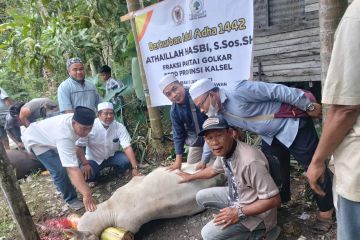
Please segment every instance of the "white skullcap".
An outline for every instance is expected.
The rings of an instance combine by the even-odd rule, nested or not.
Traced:
[[[159,81],[158,85],[161,91],[163,92],[166,87],[170,84],[179,80],[175,78],[172,74],[169,74],[165,76]]]
[[[98,106],[98,111],[100,111],[106,109],[112,109],[113,111],[113,104],[109,102],[101,102],[103,103],[99,103]]]
[[[195,83],[191,85],[189,91],[190,95],[193,100],[205,93],[209,91],[214,88],[215,88],[215,86],[213,82],[207,78],[203,78],[205,79],[200,79],[195,82]]]

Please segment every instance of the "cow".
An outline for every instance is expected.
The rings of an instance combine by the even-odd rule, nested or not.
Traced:
[[[8,157],[10,164],[14,167],[16,174],[17,179],[21,179],[27,176],[33,172],[34,171],[39,169],[43,170],[45,169],[43,165],[36,159],[34,155],[23,150],[24,151],[16,150],[6,150],[6,153]]]
[[[108,200],[98,205],[97,210],[93,212],[86,212],[80,219],[78,225],[78,229],[89,237],[89,233],[99,236],[103,230],[109,227],[120,227],[134,234],[138,231],[143,224],[152,220],[192,215],[205,210],[197,205],[195,198],[197,192],[202,189],[216,186],[224,183],[224,179],[221,174],[214,178],[205,180],[199,180],[187,183],[179,184],[180,178],[174,171],[169,171],[162,167],[160,167],[147,175],[134,177],[130,182],[116,190]],[[190,172],[195,172],[195,164],[187,165],[183,164],[183,171]]]

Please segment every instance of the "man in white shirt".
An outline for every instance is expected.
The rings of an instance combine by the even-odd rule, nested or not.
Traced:
[[[90,189],[86,183],[79,167],[78,160],[76,156],[76,147],[75,142],[81,137],[87,136],[91,130],[95,119],[95,112],[88,108],[79,106],[75,108],[74,113],[64,114],[33,123],[25,130],[22,136],[22,140],[27,150],[33,152],[37,158],[45,167],[50,173],[57,188],[62,194],[64,200],[73,210],[78,210],[84,207],[88,211],[93,211],[97,208]],[[79,201],[73,184],[83,197],[83,202]]]
[[[98,105],[98,118],[95,120],[93,128],[89,135],[80,139],[76,142],[77,148],[77,155],[82,165],[82,169],[85,179],[89,182],[96,182],[99,171],[107,167],[116,166],[121,174],[128,169],[132,168],[132,175],[135,176],[141,175],[138,169],[138,167],[134,152],[131,146],[131,138],[127,130],[124,125],[114,120],[114,113],[113,104],[109,102],[103,102]],[[86,145],[86,156],[84,153],[83,149]],[[123,148],[123,152],[119,150],[120,146]]]

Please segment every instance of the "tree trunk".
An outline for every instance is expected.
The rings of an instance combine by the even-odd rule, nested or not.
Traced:
[[[334,35],[337,27],[346,9],[348,4],[348,0],[319,0],[319,13],[320,35],[320,48],[321,70],[321,81],[323,86],[324,82],[326,78],[328,68],[330,61],[331,55],[334,39]]]
[[[92,77],[95,77],[97,74],[97,70],[93,59],[90,59],[89,62],[91,73]]]
[[[141,73],[141,76],[143,84],[146,102],[150,120],[150,124],[152,132],[152,136],[151,137],[157,142],[154,142],[156,145],[160,143],[163,139],[164,136],[162,123],[161,122],[159,109],[157,108],[151,107],[151,100],[150,98],[148,86],[141,55],[139,44],[137,40],[137,35],[135,23],[135,19],[131,17],[130,22],[131,20],[131,25],[135,40],[136,46],[137,54],[139,61]],[[139,0],[127,0],[127,5],[129,13],[137,10],[140,9],[140,4]],[[156,148],[155,149],[159,150],[162,148]]]
[[[54,74],[52,69],[44,66],[42,69],[43,78],[46,80],[47,84],[47,90],[45,94],[45,96],[51,98],[55,95],[56,95],[57,88],[56,87],[56,83],[54,78]]]
[[[345,11],[348,4],[347,0],[319,0],[319,14],[320,36],[320,49],[321,71],[321,86],[323,87],[326,78],[331,56],[334,40],[334,35],[337,27]],[[327,111],[327,107],[323,104],[323,122],[325,122]]]
[[[36,230],[36,228],[29,211],[16,178],[14,174],[14,170],[10,163],[8,159],[4,148],[2,144],[0,144],[0,182],[1,188],[7,201],[13,217],[20,235],[23,240],[35,240],[40,239]]]

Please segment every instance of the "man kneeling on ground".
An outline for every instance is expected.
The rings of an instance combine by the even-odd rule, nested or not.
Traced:
[[[138,165],[135,156],[134,152],[131,146],[131,139],[124,125],[114,120],[114,113],[113,104],[109,102],[104,102],[99,104],[98,105],[98,117],[95,121],[92,130],[87,137],[81,138],[76,142],[77,148],[77,156],[81,163],[84,176],[87,181],[91,183],[90,185],[95,185],[97,181],[97,176],[99,171],[107,167],[116,166],[119,174],[120,174],[131,168],[132,168],[132,175],[135,176],[141,175],[138,169]],[[124,151],[125,152],[119,151],[120,144]],[[83,147],[86,147],[86,157],[84,153]]]
[[[221,117],[213,117],[207,119],[203,125],[203,129],[198,135],[205,135],[205,140],[214,153],[217,157],[213,165],[208,167],[203,170],[193,174],[182,172],[177,173],[182,178],[180,182],[187,182],[198,179],[207,179],[215,176],[221,173],[225,173],[228,178],[228,187],[217,187],[200,190],[196,196],[197,203],[206,208],[213,208],[221,210],[218,214],[214,215],[214,219],[206,224],[202,230],[201,234],[204,240],[215,239],[219,240],[224,239],[228,240],[251,239],[259,239],[267,235],[268,231],[276,231],[277,217],[277,208],[281,203],[278,189],[270,175],[268,161],[262,152],[247,144],[234,140],[232,136],[232,131],[229,127],[228,123]]]

